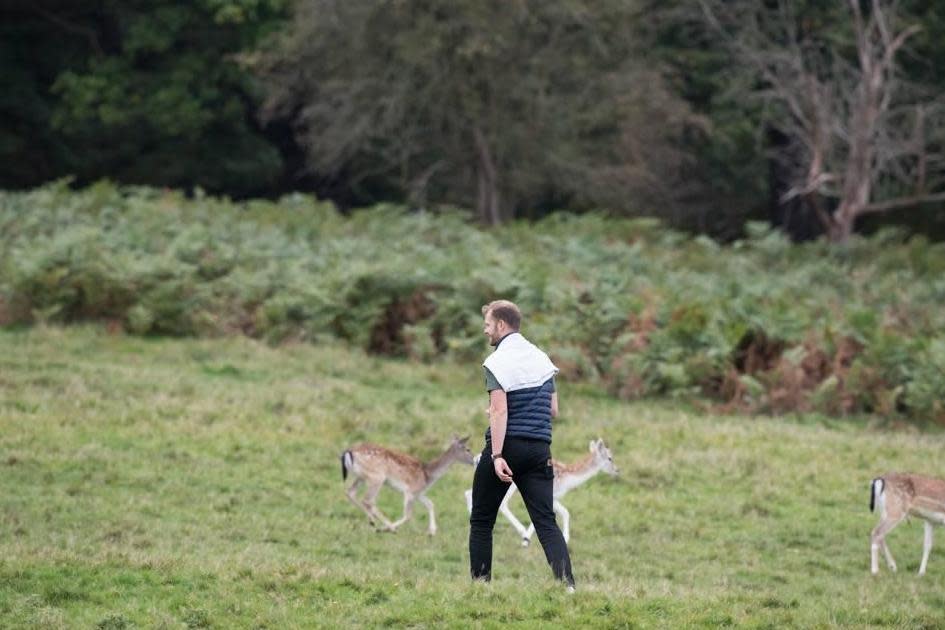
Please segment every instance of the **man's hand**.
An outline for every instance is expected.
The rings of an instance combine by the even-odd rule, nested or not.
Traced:
[[[502,482],[512,483],[512,472],[505,459],[500,457],[493,461],[495,473]]]

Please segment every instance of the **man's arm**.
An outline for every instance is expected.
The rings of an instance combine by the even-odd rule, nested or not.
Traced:
[[[492,454],[501,454],[506,434],[508,416],[506,392],[501,389],[490,390],[490,429],[492,448]],[[494,459],[494,467],[496,474],[502,481],[511,482],[512,472],[503,458]]]

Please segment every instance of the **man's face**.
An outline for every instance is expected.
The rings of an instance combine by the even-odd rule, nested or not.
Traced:
[[[489,339],[491,345],[495,346],[506,333],[507,324],[503,321],[493,318],[491,311],[484,316],[484,333]]]

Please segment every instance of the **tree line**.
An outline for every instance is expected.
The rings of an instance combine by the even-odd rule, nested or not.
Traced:
[[[345,208],[392,200],[419,208],[459,207],[492,226],[513,218],[537,218],[557,209],[578,213],[599,208],[621,216],[655,215],[671,225],[724,238],[738,236],[749,219],[766,219],[800,239],[826,234],[834,242],[881,221],[897,220],[934,236],[945,233],[945,8],[932,0],[730,0],[513,0],[89,0],[13,0],[0,7],[0,67],[6,88],[0,92],[0,188],[27,188],[65,176],[82,185],[105,177],[125,183],[201,190],[241,198],[308,190]]]

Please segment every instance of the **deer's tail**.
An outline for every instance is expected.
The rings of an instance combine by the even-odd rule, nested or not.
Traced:
[[[882,500],[882,496],[885,484],[884,480],[881,477],[873,479],[871,486],[870,511],[874,511],[876,504]]]
[[[350,450],[346,450],[340,457],[341,461],[341,466],[342,476],[343,480],[346,480],[348,472],[351,468],[353,464],[353,455]]]

